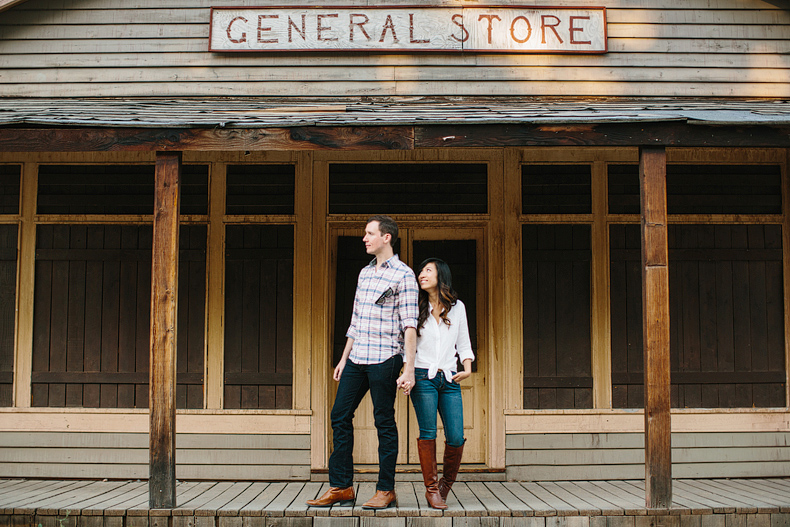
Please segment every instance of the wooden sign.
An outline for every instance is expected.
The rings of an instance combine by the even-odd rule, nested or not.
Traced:
[[[606,20],[605,8],[540,7],[528,6],[414,7],[315,7],[300,6],[296,7],[263,7],[257,8],[215,7],[211,9],[210,52],[256,51],[261,52],[327,51],[431,52],[566,53],[605,53],[607,49]]]

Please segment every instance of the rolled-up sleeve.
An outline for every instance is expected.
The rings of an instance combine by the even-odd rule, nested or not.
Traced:
[[[418,316],[418,288],[416,280],[413,274],[409,273],[399,282],[399,304],[398,308],[401,326],[401,331],[405,331],[407,327],[416,329]]]
[[[354,298],[351,323],[346,333],[346,337],[358,340],[358,334],[359,306],[359,279],[358,282],[357,289]]]
[[[458,336],[455,344],[457,353],[459,358],[462,362],[467,359],[475,359],[474,353],[471,344],[465,307],[463,303],[459,301],[454,308],[455,309],[460,307],[457,320],[458,328]]]

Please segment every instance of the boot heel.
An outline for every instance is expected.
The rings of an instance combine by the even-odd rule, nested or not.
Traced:
[[[354,505],[355,501],[353,500],[346,500],[335,503],[335,506],[351,507]]]

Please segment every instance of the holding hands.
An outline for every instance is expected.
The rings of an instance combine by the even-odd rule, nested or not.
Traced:
[[[403,390],[404,395],[409,395],[415,383],[414,373],[413,369],[408,369],[407,367],[402,375],[398,378],[396,382],[397,388]]]

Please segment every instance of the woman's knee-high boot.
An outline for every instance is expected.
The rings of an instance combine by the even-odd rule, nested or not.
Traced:
[[[438,485],[440,494],[442,499],[446,500],[452,486],[456,479],[460,466],[464,445],[456,447],[445,443],[443,472],[442,477],[439,481]]]
[[[437,509],[446,509],[447,507],[444,500],[440,494],[437,479],[436,443],[435,439],[429,440],[421,440],[417,439],[419,457],[426,490],[426,499],[431,507]]]

